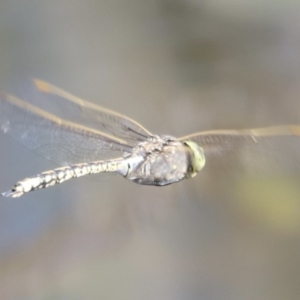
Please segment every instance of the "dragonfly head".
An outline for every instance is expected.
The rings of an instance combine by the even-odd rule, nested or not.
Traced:
[[[196,176],[197,173],[204,167],[205,163],[205,157],[203,149],[200,147],[195,143],[191,141],[185,141],[185,145],[186,145],[190,148],[191,152],[191,161],[190,166],[187,173],[187,177],[190,178]]]

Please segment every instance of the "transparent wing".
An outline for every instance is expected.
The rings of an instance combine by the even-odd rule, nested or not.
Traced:
[[[236,130],[221,130],[201,132],[190,135],[180,138],[180,140],[190,140],[195,142],[204,149],[207,162],[207,167],[211,167],[217,172],[225,171],[229,175],[234,173],[234,171],[242,171],[248,173],[258,174],[257,172],[263,173],[278,172],[281,174],[295,172],[300,173],[300,126],[292,126],[280,126],[256,129]]]
[[[94,129],[59,118],[37,107],[11,95],[0,93],[0,127],[2,132],[8,134],[25,146],[48,159],[60,165],[66,165],[102,159],[108,157],[118,156],[127,152],[131,152],[132,147],[126,141]]]
[[[133,145],[140,141],[144,140],[152,134],[141,125],[133,120],[123,115],[118,113],[83,100],[68,93],[50,84],[40,80],[35,79],[32,84],[26,86],[25,91],[22,95],[22,99],[26,99],[26,101],[61,118],[95,129],[126,140],[129,144]]]

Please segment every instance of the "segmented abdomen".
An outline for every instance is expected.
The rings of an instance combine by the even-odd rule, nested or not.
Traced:
[[[106,161],[98,161],[90,163],[86,163],[78,164],[72,166],[68,166],[59,168],[41,173],[36,176],[31,178],[27,178],[16,183],[11,190],[1,194],[2,196],[15,198],[21,196],[25,193],[39,189],[46,188],[63,182],[70,179],[80,177],[86,175],[99,173],[106,172],[111,172],[120,171],[124,169],[124,163],[119,159],[114,160]]]

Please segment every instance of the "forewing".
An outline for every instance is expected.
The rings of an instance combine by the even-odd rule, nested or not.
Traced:
[[[245,173],[257,175],[275,174],[300,173],[300,126],[278,126],[258,129],[236,130],[222,130],[201,132],[180,138],[180,140],[190,140],[196,142],[204,151],[206,159],[206,168],[212,168],[215,172],[226,173],[228,176],[236,174]]]
[[[22,95],[28,102],[61,118],[98,130],[123,139],[133,146],[138,142],[143,141],[152,134],[141,125],[135,121],[121,114],[86,101],[72,95],[71,94],[48,83],[40,80],[34,79],[30,85],[26,86],[25,90]]]
[[[93,161],[110,157],[110,158],[122,155],[126,152],[130,152],[132,148],[127,142],[115,137],[94,129],[62,119],[20,99],[4,93],[0,93],[0,127],[2,132],[8,134],[23,145],[50,160],[60,165],[68,165],[76,163]]]

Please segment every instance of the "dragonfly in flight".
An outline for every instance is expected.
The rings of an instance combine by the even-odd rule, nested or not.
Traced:
[[[26,147],[59,165],[60,167],[17,182],[9,191],[2,193],[4,197],[19,197],[28,192],[62,183],[67,180],[91,174],[110,172],[117,173],[138,184],[158,186],[165,186],[194,176],[205,166],[207,159],[214,160],[214,157],[221,156],[226,152],[232,152],[241,145],[247,149],[253,148],[258,151],[264,148],[264,142],[281,137],[287,137],[300,140],[300,126],[292,125],[269,127],[257,129],[204,131],[178,138],[167,135],[154,135],[137,122],[121,114],[80,99],[50,84],[40,80],[33,80],[33,85],[36,92],[35,97],[24,100],[5,93],[0,93],[0,127],[2,132],[11,136]]]

